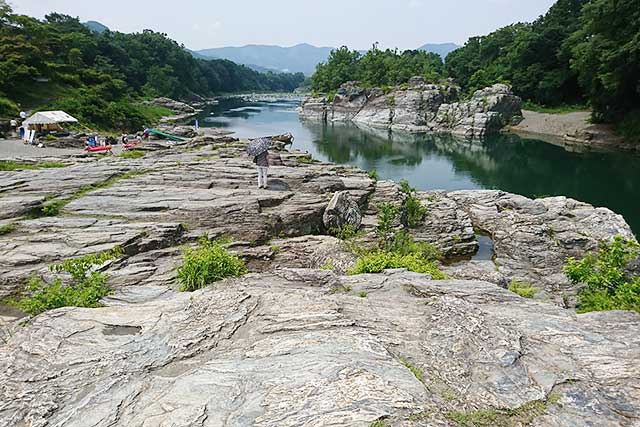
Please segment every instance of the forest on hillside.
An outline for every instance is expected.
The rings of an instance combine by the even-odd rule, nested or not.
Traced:
[[[380,50],[375,47],[364,55],[344,47],[333,51],[326,63],[319,64],[312,78],[312,89],[319,92],[331,93],[346,81],[357,80],[366,86],[383,86],[404,84],[413,75],[421,75],[435,82],[452,78],[468,96],[478,89],[498,82],[510,84],[515,93],[530,103],[550,107],[580,105],[591,108],[594,122],[616,122],[619,131],[629,140],[640,140],[640,0],[558,0],[545,15],[530,23],[517,23],[500,29],[487,35],[470,38],[464,46],[450,53],[444,62],[436,55],[430,55],[414,51]]]
[[[49,14],[42,20],[14,13],[6,3],[0,0],[0,118],[16,115],[19,107],[63,109],[87,124],[100,128],[136,129],[149,123],[151,111],[137,104],[144,98],[164,96],[180,99],[187,99],[224,93],[248,91],[292,91],[304,81],[304,74],[260,73],[226,60],[207,60],[194,58],[187,50],[164,34],[146,30],[141,33],[127,34],[112,31],[96,32],[89,29],[76,18],[56,13]]]

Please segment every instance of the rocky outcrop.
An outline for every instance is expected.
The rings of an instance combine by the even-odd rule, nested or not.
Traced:
[[[520,108],[521,100],[513,94],[508,86],[499,84],[478,91],[467,101],[459,101],[458,89],[453,84],[443,85],[428,84],[421,78],[414,76],[406,87],[396,87],[387,93],[379,88],[365,89],[358,86],[357,82],[346,83],[340,88],[331,103],[325,98],[307,98],[300,106],[300,116],[306,119],[333,121],[348,121],[371,127],[378,127],[417,132],[443,132],[456,134],[471,138],[478,138],[500,130],[521,114]]]
[[[348,191],[341,191],[334,194],[323,214],[323,222],[327,230],[340,229],[347,226],[351,226],[355,230],[359,229],[362,221],[362,215],[359,206],[351,197]]]
[[[176,114],[161,118],[161,123],[169,124],[172,123],[179,123],[187,121],[198,115],[198,113],[202,111],[195,108],[188,104],[165,97],[159,97],[161,98],[156,98],[150,101],[145,101],[144,104],[162,107],[173,111]]]
[[[360,212],[363,245],[372,242],[380,203],[404,204],[406,196],[393,181],[373,181],[365,172],[352,167],[300,160],[306,154],[274,150],[268,191],[255,189],[255,167],[245,153],[245,141],[204,135],[176,145],[160,142],[142,158],[64,158],[67,168],[0,172],[0,225],[14,224],[0,239],[0,297],[17,293],[33,273],[47,277],[49,264],[121,246],[127,255],[100,267],[109,275],[108,284],[114,291],[98,309],[64,308],[44,313],[19,326],[21,314],[0,306],[0,427],[29,426],[121,426],[175,425],[194,426],[284,426],[317,425],[369,426],[377,420],[388,425],[456,427],[451,413],[481,410],[507,418],[525,414],[539,427],[633,426],[639,422],[638,366],[640,314],[624,312],[578,314],[561,306],[575,293],[560,273],[565,256],[580,256],[616,234],[633,238],[624,220],[613,212],[561,197],[533,200],[500,191],[418,192],[417,196],[429,208],[424,222],[410,231],[417,240],[436,244],[451,264],[443,267],[451,280],[432,281],[429,276],[400,271],[344,277],[356,258],[345,242],[327,235],[330,223],[355,223]],[[203,234],[230,238],[229,249],[243,257],[252,273],[193,293],[176,292],[176,273],[184,248]],[[514,278],[527,281],[542,290],[540,299],[525,300],[503,288]],[[494,259],[474,259],[480,231],[493,238]],[[34,211],[54,198],[65,202],[56,216],[35,218]],[[400,217],[393,226],[403,228]]]
[[[526,300],[492,284],[478,281],[431,281],[425,276],[406,272],[344,277],[321,270],[287,269],[227,281],[195,293],[179,293],[146,302],[118,304],[99,309],[66,308],[39,316],[18,331],[0,351],[0,426],[43,425],[87,426],[87,420],[97,426],[189,425],[194,426],[289,426],[312,425],[368,426],[377,420],[402,426],[454,425],[449,416],[454,411],[517,409],[534,419],[537,426],[631,426],[637,424],[640,407],[637,387],[640,315],[633,313],[594,313],[579,316],[552,305]],[[526,410],[534,403],[538,410]]]

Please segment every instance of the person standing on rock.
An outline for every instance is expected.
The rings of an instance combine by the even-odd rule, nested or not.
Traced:
[[[250,141],[247,147],[247,153],[253,158],[253,162],[256,164],[258,173],[258,188],[267,188],[267,173],[269,165],[268,152],[270,144],[270,139],[265,137],[256,139]]]
[[[258,172],[258,188],[262,188],[267,189],[267,175],[269,164],[268,155],[268,151],[265,151],[258,155],[254,159],[254,163],[256,164]]]

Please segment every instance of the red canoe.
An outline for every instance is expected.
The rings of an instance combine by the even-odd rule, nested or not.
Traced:
[[[95,152],[110,151],[112,150],[112,146],[110,145],[106,145],[108,146],[90,146],[85,148],[85,151],[90,152]]]

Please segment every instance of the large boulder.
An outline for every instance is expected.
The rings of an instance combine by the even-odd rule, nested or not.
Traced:
[[[342,228],[346,226],[351,226],[357,229],[360,227],[362,220],[362,214],[358,205],[353,199],[348,191],[339,191],[334,194],[323,214],[323,223],[327,230],[338,229]]]
[[[331,103],[325,98],[307,98],[300,106],[300,117],[330,121],[352,122],[374,128],[382,128],[420,132],[430,131],[456,134],[471,138],[479,138],[498,131],[512,122],[514,118],[521,115],[521,100],[511,92],[511,88],[503,84],[498,84],[475,92],[470,100],[457,103],[459,88],[450,82],[439,84],[428,83],[423,77],[412,77],[408,84],[384,91],[378,88],[366,89],[359,87],[358,82],[349,82],[342,85]]]

